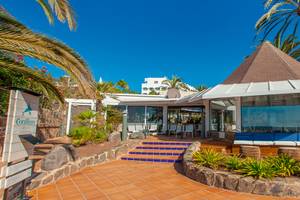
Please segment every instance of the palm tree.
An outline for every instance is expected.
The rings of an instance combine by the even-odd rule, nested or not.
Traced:
[[[97,90],[101,93],[116,93],[119,91],[115,88],[115,84],[112,82],[100,82],[102,83],[98,83],[97,86]]]
[[[265,2],[264,6],[267,10],[267,12],[262,16],[260,18],[256,23],[255,27],[257,31],[257,35],[262,34],[263,35],[261,40],[263,41],[275,30],[277,30],[276,36],[277,38],[279,34],[284,34],[286,30],[297,29],[298,24],[300,15],[300,1],[298,0],[265,0]]]
[[[200,85],[195,88],[200,92],[207,89],[207,86],[203,85]]]
[[[74,51],[63,43],[40,34],[35,33],[9,15],[9,14],[2,9],[0,11],[0,50],[12,54],[26,56],[34,58],[56,66],[69,73],[79,84],[81,92],[88,97],[95,97],[95,87],[93,78],[84,60]],[[55,95],[58,99],[63,100],[62,96],[52,83],[48,82],[23,63],[5,56],[0,56],[0,67],[13,72],[19,72],[25,76],[38,82],[47,90]],[[47,4],[43,1],[38,1],[41,5],[50,5],[60,21],[67,19],[70,27],[75,27],[75,22],[73,17],[73,13],[69,5],[68,0],[49,0]],[[48,18],[53,16],[46,12]]]
[[[120,89],[124,92],[128,92],[130,89],[128,83],[124,80],[119,80],[116,84],[115,83],[116,87],[122,88]]]
[[[281,37],[276,37],[273,43],[274,46],[280,49],[284,52],[292,57],[297,60],[300,61],[300,42],[296,36],[294,35],[296,34],[291,34],[284,38],[280,36]]]
[[[190,90],[188,86],[184,83],[183,83],[181,78],[177,76],[173,75],[172,78],[173,79],[168,80],[164,80],[162,83],[168,86],[169,89],[186,90]]]
[[[151,92],[150,90],[149,95],[158,95],[160,94],[153,89],[151,89]]]

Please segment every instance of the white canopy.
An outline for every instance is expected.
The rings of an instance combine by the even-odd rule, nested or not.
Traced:
[[[220,84],[214,87],[213,88],[202,95],[202,99],[206,99],[227,98],[232,97],[255,96],[266,95],[287,94],[300,93],[300,80],[288,80],[284,81],[280,81],[260,82],[250,83],[228,84]]]

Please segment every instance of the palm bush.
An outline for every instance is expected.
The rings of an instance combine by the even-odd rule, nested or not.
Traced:
[[[269,158],[265,160],[268,161],[272,167],[275,171],[277,176],[287,177],[290,176],[297,174],[300,172],[300,166],[298,162],[296,160],[285,154],[281,154],[281,155],[274,157],[269,157]]]
[[[243,163],[242,162],[241,158],[237,155],[233,155],[233,156],[226,157],[224,165],[225,165],[226,169],[233,171],[236,170],[240,169]]]
[[[198,164],[199,165],[206,167],[213,168],[211,169],[216,169],[221,165],[225,158],[223,154],[215,151],[214,149],[208,148],[200,151],[196,152],[193,154],[193,158],[194,162]]]
[[[257,160],[252,158],[248,158],[244,160],[241,166],[237,171],[246,176],[251,176],[258,179],[265,178],[269,179],[274,177],[276,176],[276,172],[272,167],[272,166],[269,161],[263,160]]]
[[[73,145],[78,146],[83,145],[89,143],[99,143],[104,141],[107,139],[108,135],[111,131],[112,130],[110,124],[107,123],[101,124],[98,123],[100,115],[98,113],[91,110],[87,110],[87,111],[82,112],[77,116],[75,117],[75,121],[79,122],[79,126],[71,129],[70,134],[69,136],[73,139],[72,140]]]

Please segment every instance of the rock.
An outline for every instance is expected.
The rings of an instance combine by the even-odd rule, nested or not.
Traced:
[[[197,177],[198,181],[209,186],[213,186],[214,184],[214,178],[215,178],[213,170],[208,168],[204,168],[200,171],[198,171],[199,176]]]
[[[96,160],[95,158],[95,163],[93,164],[95,164],[101,163],[107,160],[106,159],[107,156],[105,152],[103,153],[99,155],[98,154]]]
[[[187,163],[188,167],[187,165],[186,174],[186,176],[194,180],[200,180],[199,174],[201,173],[199,173],[201,170],[202,169],[196,166],[196,165],[191,163]]]
[[[227,173],[225,172],[216,172],[215,175],[215,180],[214,185],[215,187],[224,188],[224,181],[227,175]]]
[[[66,165],[64,168],[64,176],[69,176],[71,171],[71,166],[70,165]]]
[[[70,169],[70,171],[71,169],[70,174],[72,174],[78,171],[79,170],[79,166],[78,165],[74,163],[74,164],[71,165]]]
[[[132,139],[145,139],[145,134],[140,132],[136,132],[138,133],[134,133],[130,134],[129,138]]]
[[[128,150],[128,146],[127,145],[123,145],[121,146],[117,148],[116,147],[115,153],[115,157],[118,158],[122,155],[127,154]]]
[[[237,191],[242,192],[248,193],[252,193],[253,189],[254,191],[255,184],[252,183],[255,181],[252,177],[243,177],[245,178],[240,178],[238,183],[237,190]]]
[[[269,189],[269,185],[267,181],[261,180],[257,180],[254,182],[255,186],[255,187],[253,191],[254,194],[261,194],[268,195],[270,194]]]
[[[299,187],[300,189],[300,184],[287,184],[285,187],[285,189],[283,193],[283,196],[300,196],[300,192]]]
[[[269,184],[270,190],[271,195],[276,196],[283,196],[283,195],[285,188],[285,184],[282,182],[277,181],[273,181]]]
[[[115,150],[114,149],[110,149],[109,151],[108,149],[108,159],[110,160],[114,160],[116,158],[115,154]]]
[[[228,174],[224,180],[224,188],[231,190],[236,190],[239,180],[240,176],[231,174]]]
[[[89,166],[93,165],[94,161],[94,157],[93,156],[87,159],[87,166]]]
[[[42,184],[45,185],[53,182],[54,178],[53,180],[54,176],[51,174],[49,175],[43,179]]]
[[[110,134],[108,138],[108,141],[114,146],[119,145],[121,142],[121,136],[120,132],[114,132]]]
[[[58,169],[54,174],[54,179],[55,181],[63,177],[64,173],[64,168],[60,169]]]
[[[74,160],[73,159],[68,150],[67,150],[61,145],[57,145],[42,159],[41,168],[42,170],[49,171],[60,168],[62,166],[70,161]]]
[[[78,160],[79,156],[77,153],[76,148],[72,145],[68,144],[64,144],[63,146],[69,153],[72,157],[73,161]]]
[[[41,180],[32,180],[30,184],[27,188],[28,190],[32,190],[39,187],[41,184]]]
[[[80,170],[81,169],[87,166],[87,160],[88,159],[84,158],[80,160],[79,165]]]

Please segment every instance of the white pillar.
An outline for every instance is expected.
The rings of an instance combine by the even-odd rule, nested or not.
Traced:
[[[235,98],[236,108],[236,126],[237,132],[241,132],[241,99],[242,98],[239,97]]]
[[[147,106],[145,106],[144,120],[144,129],[146,129],[147,123]]]
[[[205,137],[207,137],[207,134],[210,129],[210,104],[209,100],[204,100],[204,103],[203,101],[205,108]]]
[[[168,107],[167,106],[163,106],[163,123],[162,132],[165,133],[167,132],[168,126]]]
[[[69,102],[68,105],[67,119],[66,130],[66,134],[69,135],[70,128],[71,118],[72,103],[73,102]]]
[[[225,126],[224,121],[224,112],[226,111],[222,110],[221,111],[221,132],[224,132],[225,131],[225,127],[223,126]]]

